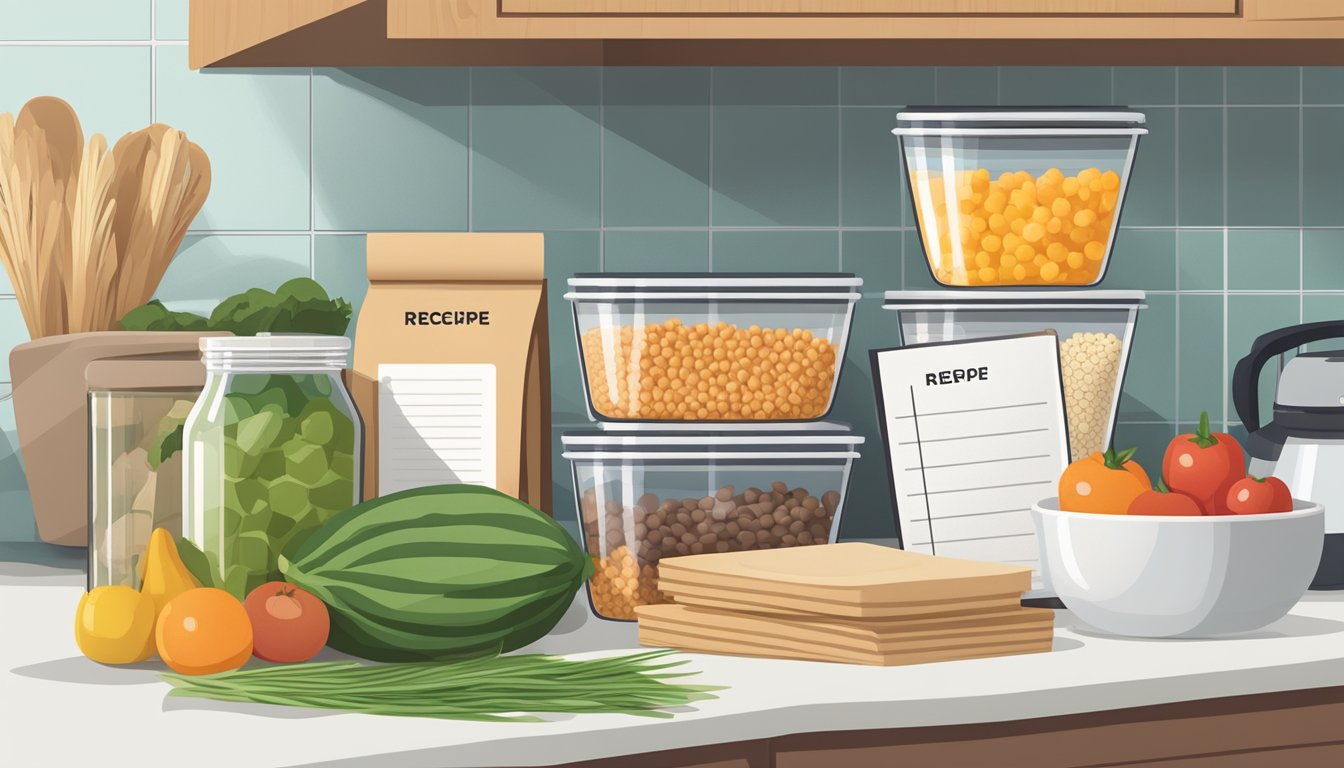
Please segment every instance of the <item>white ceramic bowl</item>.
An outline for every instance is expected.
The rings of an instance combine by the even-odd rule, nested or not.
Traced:
[[[1295,500],[1293,512],[1245,516],[1168,517],[1093,514],[1061,511],[1054,497],[1033,506],[1046,584],[1081,621],[1107,633],[1146,637],[1199,637],[1253,631],[1284,617],[1303,595],[1316,572],[1324,540],[1324,508],[1319,504]]]

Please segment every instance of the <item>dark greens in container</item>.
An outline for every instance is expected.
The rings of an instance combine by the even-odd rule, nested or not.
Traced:
[[[187,506],[184,523],[186,537],[204,553],[222,587],[240,597],[258,585],[279,578],[277,556],[290,552],[323,522],[359,501],[359,464],[362,446],[359,420],[339,376],[349,349],[348,338],[325,336],[260,335],[252,338],[220,338],[201,342],[208,377],[200,407],[185,427]]]

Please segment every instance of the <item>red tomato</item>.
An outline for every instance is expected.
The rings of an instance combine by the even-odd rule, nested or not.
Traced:
[[[1135,498],[1125,514],[1144,516],[1202,516],[1203,512],[1199,504],[1191,497],[1185,494],[1166,490],[1164,485],[1159,481],[1158,489],[1146,491]]]
[[[1227,433],[1210,433],[1208,414],[1203,412],[1197,433],[1179,435],[1168,445],[1163,462],[1163,473],[1170,488],[1193,497],[1207,514],[1216,515],[1232,514],[1227,507],[1227,494],[1232,485],[1245,476],[1245,459],[1243,451],[1237,440]]]
[[[312,658],[327,642],[329,631],[329,616],[326,606],[319,598],[300,588],[284,582],[272,581],[255,588],[246,598],[244,606],[253,627],[254,641],[253,654],[264,660],[276,662],[301,662]]]
[[[1292,511],[1292,500],[1290,491],[1282,481],[1275,477],[1257,478],[1248,476],[1232,485],[1227,495],[1226,504],[1231,513],[1245,515]]]

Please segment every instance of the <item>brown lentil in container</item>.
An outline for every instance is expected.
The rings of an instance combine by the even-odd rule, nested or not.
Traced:
[[[724,322],[688,325],[674,318],[637,329],[627,325],[616,329],[596,327],[583,334],[582,347],[592,406],[599,415],[617,419],[709,421],[814,419],[827,412],[836,373],[837,345],[804,329],[741,327]]]
[[[609,500],[600,511],[596,493],[590,489],[583,494],[580,501],[587,550],[594,559],[595,572],[588,585],[595,612],[606,618],[634,620],[636,606],[669,602],[668,598],[657,589],[658,563],[663,558],[683,555],[824,544],[828,542],[840,499],[839,491],[829,490],[817,497],[805,488],[791,488],[778,480],[765,489],[751,487],[739,493],[731,484],[705,496],[661,499],[646,493],[630,508]]]

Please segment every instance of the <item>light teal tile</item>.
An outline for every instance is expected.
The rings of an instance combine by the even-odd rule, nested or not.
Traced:
[[[841,518],[841,539],[895,536],[895,524],[890,501],[890,485],[878,420],[876,400],[869,362],[869,349],[896,347],[899,341],[895,319],[890,312],[882,311],[880,300],[866,299],[857,306],[833,409],[827,418],[850,424],[855,434],[864,437],[864,443],[857,448],[861,456],[853,465],[846,499]]]
[[[360,310],[368,289],[365,237],[361,235],[316,235],[313,256],[313,277],[327,292],[329,296],[342,298],[352,304],[352,316],[346,335],[353,340]]]
[[[552,492],[552,517],[574,536],[576,541],[582,546],[581,523],[577,514],[576,499],[573,487],[573,477],[570,462],[563,458],[563,444],[560,437],[566,432],[584,428],[558,425],[553,427],[551,436]]]
[[[838,189],[839,133],[835,109],[811,107],[719,107],[714,112],[713,223],[717,226],[805,225],[834,226],[838,221]]]
[[[0,112],[9,112],[17,116],[25,102],[36,96],[56,96],[68,102],[78,115],[86,138],[95,133],[104,134],[110,145],[127,132],[144,127],[150,123],[150,46],[119,47],[29,46],[0,48],[0,102]]]
[[[0,541],[38,541],[32,506],[25,473],[20,453],[12,400],[0,400]],[[0,385],[0,391],[7,395],[11,389],[8,384]]]
[[[623,68],[605,70],[603,223],[607,226],[703,226],[708,223],[709,197],[709,69]]]
[[[1272,108],[1233,107],[1228,109],[1228,158],[1227,199],[1228,223],[1239,226],[1267,226],[1298,225],[1301,215],[1299,200],[1299,112],[1297,108]]]
[[[11,40],[148,40],[150,35],[151,0],[0,0],[0,38]],[[161,5],[170,0],[160,0]]]
[[[1178,235],[1179,263],[1178,287],[1182,290],[1221,290],[1225,287],[1224,274],[1224,232],[1209,230],[1181,230]]]
[[[1179,356],[1178,360],[1179,380],[1178,394],[1179,418],[1183,421],[1197,421],[1201,411],[1207,410],[1217,418],[1221,418],[1224,399],[1224,353],[1223,330],[1225,297],[1221,295],[1181,295],[1179,301]],[[1138,324],[1144,324],[1142,313]]]
[[[600,219],[600,177],[599,70],[591,68],[474,68],[472,124],[473,178],[472,201],[473,227],[484,230],[527,230],[597,226]]]
[[[267,235],[245,236],[189,235],[173,259],[154,296],[172,309],[208,315],[222,299],[254,287],[272,290],[291,278],[310,275],[310,239],[305,235]]]
[[[13,285],[9,276],[8,269],[0,265],[0,297],[14,295]]]
[[[600,271],[600,246],[597,232],[545,232],[545,271],[549,293],[547,305],[550,360],[552,419],[555,424],[575,424],[587,422],[588,418],[571,304],[563,298],[568,279],[576,273]]]
[[[1344,321],[1344,294],[1336,293],[1332,294],[1303,294],[1302,323],[1308,323],[1326,321]],[[1325,340],[1304,346],[1303,349],[1309,351],[1331,351],[1344,350],[1344,338],[1337,338]]]
[[[1344,153],[1341,149],[1341,139],[1344,135],[1344,108],[1311,107],[1303,109],[1303,176],[1302,180],[1303,192],[1301,212],[1302,223],[1307,226],[1333,226],[1344,225]]]
[[[902,233],[903,290],[919,290],[934,289],[942,287],[933,278],[921,240],[917,231],[911,230]]]
[[[855,274],[864,280],[863,293],[873,296],[880,296],[883,291],[900,289],[902,282],[902,231],[845,231],[842,235],[841,271]]]
[[[1156,483],[1161,472],[1162,461],[1166,447],[1176,435],[1176,428],[1171,424],[1126,423],[1122,421],[1116,425],[1113,437],[1113,446],[1119,450],[1130,448],[1136,448],[1134,458],[1147,472],[1151,482]]]
[[[1002,67],[999,73],[999,99],[1001,104],[1020,105],[1108,106],[1112,104],[1111,67]]]
[[[845,108],[841,115],[841,217],[843,226],[901,226],[904,201],[908,198],[899,139],[891,133],[895,121],[889,111],[870,108]]]
[[[1118,105],[1170,105],[1176,103],[1176,69],[1172,67],[1116,67],[1113,74],[1114,92],[1114,103]]]
[[[1303,288],[1307,290],[1344,290],[1344,230],[1304,230],[1302,234]]]
[[[206,72],[188,70],[186,47],[160,47],[157,64],[157,118],[187,133],[190,139],[201,146],[210,158],[212,174],[210,195],[192,229],[269,230],[307,230],[310,223],[309,75],[306,69],[214,70]]]
[[[469,82],[466,68],[418,68],[318,69],[313,76],[313,170],[315,226],[320,230],[466,230],[468,225]]]
[[[1224,70],[1219,67],[1183,67],[1178,69],[1177,89],[1177,103],[1184,105],[1209,104],[1220,105],[1225,103]]]
[[[617,231],[607,230],[604,234],[604,270],[610,272],[705,272],[709,270],[709,231]]]
[[[1176,232],[1172,230],[1135,230],[1122,228],[1117,234],[1114,248],[1102,286],[1109,289],[1175,290],[1176,285]]]
[[[1344,105],[1344,67],[1306,67],[1303,71],[1303,103],[1308,104],[1323,104]]]
[[[14,347],[30,340],[27,326],[20,311],[17,299],[13,298],[0,298],[0,353],[2,357],[0,361],[0,382],[10,382],[9,353]],[[8,391],[8,387],[3,387],[4,391]]]
[[[839,239],[836,232],[806,231],[781,232],[775,231],[715,231],[713,235],[712,270],[718,272],[839,272]]]
[[[837,68],[827,67],[722,67],[713,69],[713,103],[718,106],[833,106],[839,103],[839,77]]]
[[[996,67],[938,67],[936,71],[936,103],[940,105],[999,105],[999,73]]]
[[[1230,290],[1297,290],[1300,286],[1300,251],[1299,232],[1295,230],[1232,230],[1228,232],[1227,257],[1228,286]]]
[[[189,0],[157,0],[155,7],[156,11],[155,24],[155,39],[160,40],[188,40]]]
[[[1177,175],[1173,182],[1179,185],[1178,210],[1179,223],[1184,226],[1222,226],[1224,222],[1224,171],[1223,112],[1222,108],[1196,107],[1179,109],[1179,145]],[[1140,141],[1139,153],[1145,152],[1144,140]]]
[[[1227,71],[1227,104],[1267,105],[1272,104],[1298,104],[1300,99],[1300,69],[1296,67],[1229,67]]]
[[[1269,331],[1284,327],[1298,324],[1301,311],[1301,301],[1298,295],[1232,295],[1228,297],[1227,324],[1227,354],[1229,377],[1239,360],[1247,354],[1256,338]],[[1267,365],[1262,371],[1259,384],[1259,407],[1264,421],[1271,414],[1276,374],[1275,365]],[[1239,416],[1233,415],[1229,405],[1230,418],[1240,420]],[[1230,381],[1225,387],[1230,399]]]
[[[934,104],[936,100],[935,85],[935,69],[931,67],[846,67],[841,69],[841,104],[847,106],[920,106]],[[894,113],[887,116],[894,122]]]
[[[1121,213],[1120,225],[1166,226],[1175,224],[1176,146],[1177,142],[1175,112],[1174,108],[1156,107],[1145,110],[1149,134],[1140,139]]]
[[[1147,309],[1141,310],[1130,352],[1118,411],[1120,421],[1172,421],[1176,418],[1177,322],[1176,296],[1168,294],[1153,294],[1146,298]]]

